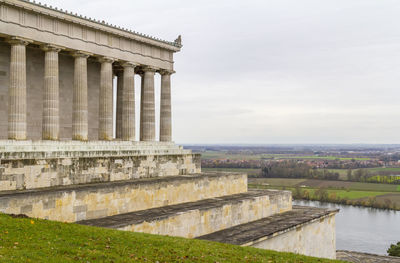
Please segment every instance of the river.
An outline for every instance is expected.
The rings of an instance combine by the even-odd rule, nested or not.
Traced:
[[[387,255],[387,250],[390,244],[397,243],[400,239],[400,211],[395,211],[363,207],[359,207],[313,201],[294,200],[292,204],[299,205],[313,206],[320,207],[339,208],[340,212],[336,216],[336,232],[337,250],[347,250],[364,252],[385,255]]]

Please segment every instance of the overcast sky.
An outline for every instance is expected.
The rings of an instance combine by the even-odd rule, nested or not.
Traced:
[[[145,1],[123,0],[55,0],[41,0],[45,3],[171,41],[181,33],[184,47],[174,56],[176,73],[172,78],[173,139],[180,143],[400,143],[400,0],[249,0],[245,1],[223,0],[188,1],[184,0],[149,0]],[[159,91],[155,98],[159,104]]]

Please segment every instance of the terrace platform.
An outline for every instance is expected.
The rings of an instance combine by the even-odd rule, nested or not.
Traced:
[[[197,201],[139,211],[102,218],[77,222],[80,224],[131,231],[191,238],[203,235],[241,224],[247,223],[253,221],[275,214],[285,212],[291,210],[291,193],[286,191],[261,190],[263,191],[251,191],[244,193],[219,197]]]
[[[311,207],[297,206],[293,206],[293,210],[263,218],[259,220],[236,226],[219,231],[206,235],[197,238],[200,239],[243,246],[249,246],[280,251],[292,252],[306,255],[330,258],[335,258],[335,231],[334,216],[340,210],[336,209],[326,209]]]
[[[26,190],[0,191],[0,212],[11,214],[25,214],[30,217],[34,217],[67,222],[73,222],[88,219],[98,218],[169,205],[196,201],[204,199],[236,194],[247,192],[247,176],[243,174],[218,173],[179,176],[160,177],[108,182],[42,188]]]

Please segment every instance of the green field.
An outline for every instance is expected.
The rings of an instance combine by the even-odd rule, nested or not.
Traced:
[[[282,178],[250,178],[249,181],[250,184],[256,184],[276,186],[288,186],[286,187],[294,186],[300,184],[305,181],[307,181],[307,179],[302,179]]]
[[[246,173],[249,175],[258,175],[261,173],[261,169],[242,168],[241,168],[202,168],[202,171],[205,172],[214,172],[218,171],[229,172],[233,172]]]
[[[327,190],[328,194],[330,194],[335,193],[337,197],[343,198],[345,197],[351,200],[354,200],[362,198],[378,196],[388,194],[388,192],[368,191],[363,191],[351,190],[349,191],[345,190],[333,189],[329,189]],[[254,184],[249,184],[250,189],[251,188],[262,189],[270,189],[287,190],[294,191],[296,187],[290,186],[269,186]],[[300,189],[304,190],[302,191],[307,190],[310,194],[311,196],[315,197],[314,194],[317,189],[305,187]]]
[[[376,202],[379,204],[385,204],[389,202],[393,205],[394,209],[400,209],[400,185],[388,184],[366,183],[357,182],[339,181],[320,180],[312,179],[302,179],[280,178],[249,178],[249,188],[254,188],[288,190],[295,191],[296,187],[303,191],[307,191],[312,199],[319,199],[314,193],[319,189],[326,189],[329,196],[333,198],[332,203],[339,198],[341,199],[346,198],[349,200],[356,201],[368,200],[369,198],[376,197]]]
[[[14,218],[0,213],[0,262],[86,262],[183,262],[299,262],[340,262],[329,260],[302,256],[290,253],[283,253],[248,247],[243,247],[213,242],[129,232],[50,221],[26,218]]]
[[[321,187],[329,189],[329,188],[341,190],[353,190],[364,191],[387,192],[400,192],[400,185],[371,183],[355,182],[338,181],[328,180],[306,179],[279,178],[250,178],[248,183],[255,184],[268,184],[272,186],[283,186],[285,187],[296,186],[296,185],[308,188],[321,188]]]
[[[399,172],[400,175],[400,167],[376,167],[374,168],[367,168],[365,169],[371,172],[387,171],[398,172]]]
[[[375,167],[371,168],[361,168],[364,170],[372,173],[379,172],[398,172],[400,175],[400,167]],[[341,175],[347,175],[347,170],[349,169],[326,169],[326,170],[331,172],[338,173]],[[359,169],[352,169],[352,171],[353,173]]]

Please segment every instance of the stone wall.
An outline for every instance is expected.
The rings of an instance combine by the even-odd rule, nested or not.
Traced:
[[[99,182],[106,182],[142,178],[170,176],[192,174],[200,172],[200,167],[196,155],[190,154],[184,155],[163,155],[133,156],[115,157],[69,158],[10,160],[0,160],[0,191],[11,190],[32,189],[45,187],[58,186]]]
[[[11,214],[25,214],[32,217],[69,222],[102,217],[180,203],[197,201],[204,199],[247,192],[247,174],[202,174],[191,176],[181,176],[135,180],[64,187],[53,187],[49,189],[17,191],[0,194],[0,212]]]
[[[251,199],[245,199],[231,202],[222,206],[217,207],[209,206],[199,207],[198,209],[194,209],[176,214],[176,215],[151,221],[145,221],[141,223],[123,227],[117,229],[126,231],[141,232],[163,235],[178,236],[192,238],[218,231],[223,229],[257,220],[275,214],[285,212],[291,210],[292,206],[291,192],[286,191],[280,191],[279,194],[258,196]]]
[[[308,223],[298,226],[292,229],[288,229],[280,233],[275,233],[273,237],[253,243],[251,246],[259,248],[273,250],[296,253],[310,256],[334,259],[336,258],[336,246],[335,223],[335,214],[330,214],[322,218],[308,222]]]

